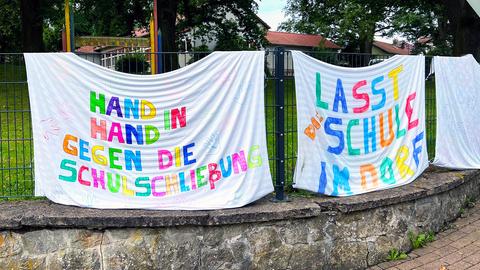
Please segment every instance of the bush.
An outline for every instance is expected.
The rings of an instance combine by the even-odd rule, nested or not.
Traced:
[[[205,57],[211,52],[208,47],[208,46],[203,44],[203,45],[196,47],[192,48],[192,56],[187,63],[187,64],[191,64]]]
[[[122,72],[130,73],[135,74],[147,74],[149,71],[150,65],[146,60],[145,56],[142,54],[130,54],[123,56],[115,62],[115,70]]]

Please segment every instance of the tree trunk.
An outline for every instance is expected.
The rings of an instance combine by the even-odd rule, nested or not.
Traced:
[[[41,0],[21,0],[20,3],[22,29],[21,33],[22,37],[23,52],[40,52],[44,50],[43,37],[43,19],[41,11]]]
[[[469,54],[473,54],[480,61],[480,18],[469,4],[464,0],[442,0],[445,7],[446,14],[450,22],[452,37],[453,35],[453,55],[458,56]]]
[[[162,43],[162,52],[177,52],[178,50],[176,44],[176,20],[178,4],[178,1],[172,0],[158,0],[157,5],[157,13],[158,19],[159,35],[161,35]],[[163,62],[163,72],[167,72],[178,68],[178,56],[175,54],[162,54],[160,56]]]
[[[367,34],[366,36],[362,37],[360,37],[359,43],[359,47],[360,53],[364,53],[358,57],[360,57],[359,61],[357,61],[356,67],[359,67],[366,66],[369,64],[372,51],[373,44],[373,40],[372,39],[374,35],[375,34]]]
[[[366,53],[370,54],[372,53],[373,41],[369,38],[364,38],[366,39],[361,39],[360,42],[359,47],[360,45],[360,53]]]

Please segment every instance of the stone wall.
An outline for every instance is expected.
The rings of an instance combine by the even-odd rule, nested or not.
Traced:
[[[411,248],[407,235],[410,230],[415,232],[438,231],[451,220],[456,218],[467,197],[477,198],[480,193],[480,173],[476,171],[456,172],[437,171],[427,173],[412,184],[399,188],[346,198],[317,197],[313,198],[297,198],[287,203],[274,203],[264,200],[245,208],[214,211],[176,211],[98,210],[56,205],[47,201],[13,202],[0,203],[0,269],[340,269],[361,269],[384,261],[390,249],[397,248],[407,251]]]

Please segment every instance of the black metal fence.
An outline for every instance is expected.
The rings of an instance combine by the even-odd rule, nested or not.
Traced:
[[[12,198],[31,197],[34,193],[33,168],[33,145],[27,82],[23,54],[0,54],[0,198]],[[280,48],[265,53],[265,110],[268,154],[277,199],[283,199],[285,191],[292,192],[293,176],[297,154],[297,125],[295,87],[293,65],[291,52]],[[183,52],[154,54],[148,53],[78,53],[80,57],[108,68],[123,72],[141,74],[151,74],[150,58],[156,56],[160,63],[158,70],[165,72],[177,69],[190,64],[206,56],[208,52]],[[376,64],[390,57],[389,55],[381,55],[315,52],[305,52],[318,59],[332,64],[350,67],[360,67]],[[427,143],[429,156],[433,157],[434,152],[436,115],[435,106],[435,90],[432,78],[426,81],[426,109]],[[430,70],[431,58],[426,58],[426,72]]]

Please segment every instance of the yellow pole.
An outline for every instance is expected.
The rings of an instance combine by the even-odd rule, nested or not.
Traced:
[[[156,74],[156,57],[155,52],[156,54],[155,47],[155,37],[154,26],[154,22],[153,15],[150,20],[150,42],[151,48],[150,53],[151,51],[150,57],[151,73],[152,75]]]
[[[71,41],[70,16],[70,9],[69,0],[65,0],[65,15],[66,37],[66,44],[67,52],[71,52]]]

